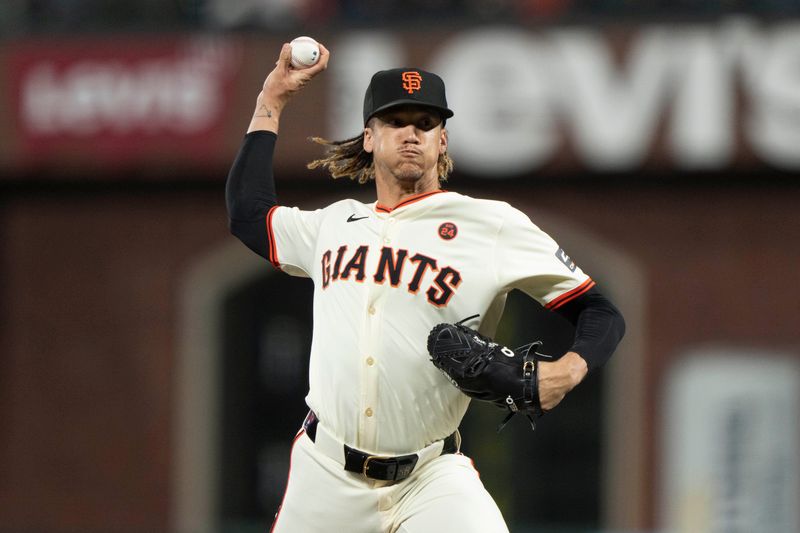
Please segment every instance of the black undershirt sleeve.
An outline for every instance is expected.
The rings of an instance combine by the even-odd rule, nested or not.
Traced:
[[[586,360],[589,371],[602,367],[609,359],[625,333],[625,323],[621,313],[597,288],[593,287],[585,294],[554,310],[575,326],[575,338],[570,351],[576,352]]]
[[[272,167],[274,149],[277,138],[276,133],[267,131],[257,131],[246,134],[228,176],[226,186],[226,202],[231,233],[241,240],[246,246],[262,257],[269,259],[269,242],[266,225],[266,217],[270,209],[277,204],[277,200]]]

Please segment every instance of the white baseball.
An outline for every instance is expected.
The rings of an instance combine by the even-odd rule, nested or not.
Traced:
[[[317,63],[320,56],[320,52],[318,44],[313,38],[306,36],[300,36],[290,42],[292,52],[291,61],[291,65],[298,69],[302,69],[310,67]]]

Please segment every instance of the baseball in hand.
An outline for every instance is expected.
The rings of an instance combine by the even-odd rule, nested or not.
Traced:
[[[292,52],[291,59],[291,65],[297,69],[304,69],[313,66],[319,60],[320,54],[319,46],[313,38],[306,36],[302,36],[294,39],[290,44]]]

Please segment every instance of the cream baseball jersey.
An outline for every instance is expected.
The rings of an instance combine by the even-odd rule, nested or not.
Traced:
[[[313,212],[276,205],[266,217],[272,264],[289,274],[310,277],[315,285],[308,404],[331,433],[345,443],[368,452],[391,455],[413,452],[451,434],[458,426],[470,401],[430,362],[425,343],[430,329],[439,322],[455,322],[479,313],[480,317],[467,324],[493,337],[509,291],[516,287],[549,308],[555,308],[587,292],[595,283],[574,264],[554,240],[508,203],[473,198],[456,193],[439,190],[410,197],[391,209],[377,203],[365,204],[348,198]]]

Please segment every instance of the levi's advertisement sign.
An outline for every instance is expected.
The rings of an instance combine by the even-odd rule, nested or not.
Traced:
[[[186,161],[191,166],[202,164],[215,153],[215,145],[224,130],[225,116],[239,64],[237,46],[228,41],[205,38],[159,38],[145,39],[140,37],[127,40],[70,40],[59,42],[28,43],[14,46],[9,57],[18,153],[15,159],[23,165],[55,164],[128,166]]]
[[[769,23],[738,17],[703,23],[541,27],[479,26],[444,32],[345,31],[317,36],[332,52],[329,68],[294,97],[281,118],[281,139],[275,161],[276,170],[308,179],[322,179],[323,174],[305,171],[305,164],[322,153],[308,138],[344,139],[360,134],[364,92],[374,71],[399,66],[414,66],[438,73],[445,80],[449,107],[456,113],[447,123],[451,151],[457,171],[488,179],[575,173],[628,173],[635,179],[645,179],[643,172],[725,172],[731,169],[800,171],[800,19]],[[155,173],[190,168],[195,179],[216,179],[229,168],[251,116],[256,97],[279,52],[280,36],[249,35],[212,37],[199,35],[180,38],[132,36],[0,44],[0,61],[6,60],[5,92],[14,121],[8,144],[0,142],[0,167],[8,161],[22,168],[100,170],[96,174],[131,166]]]
[[[431,47],[419,66],[439,74],[446,82],[448,103],[456,115],[447,122],[451,152],[457,169],[490,179],[553,171],[630,172],[655,168],[682,171],[710,171],[766,165],[783,170],[800,170],[800,20],[770,25],[742,17],[725,19],[711,24],[656,24],[599,29],[591,26],[552,27],[533,30],[516,27],[478,27],[459,31]],[[338,90],[329,111],[335,139],[358,132],[360,101],[349,94],[362,95],[372,72],[389,64],[417,64],[409,43],[390,34],[360,33],[338,40],[329,71]]]

